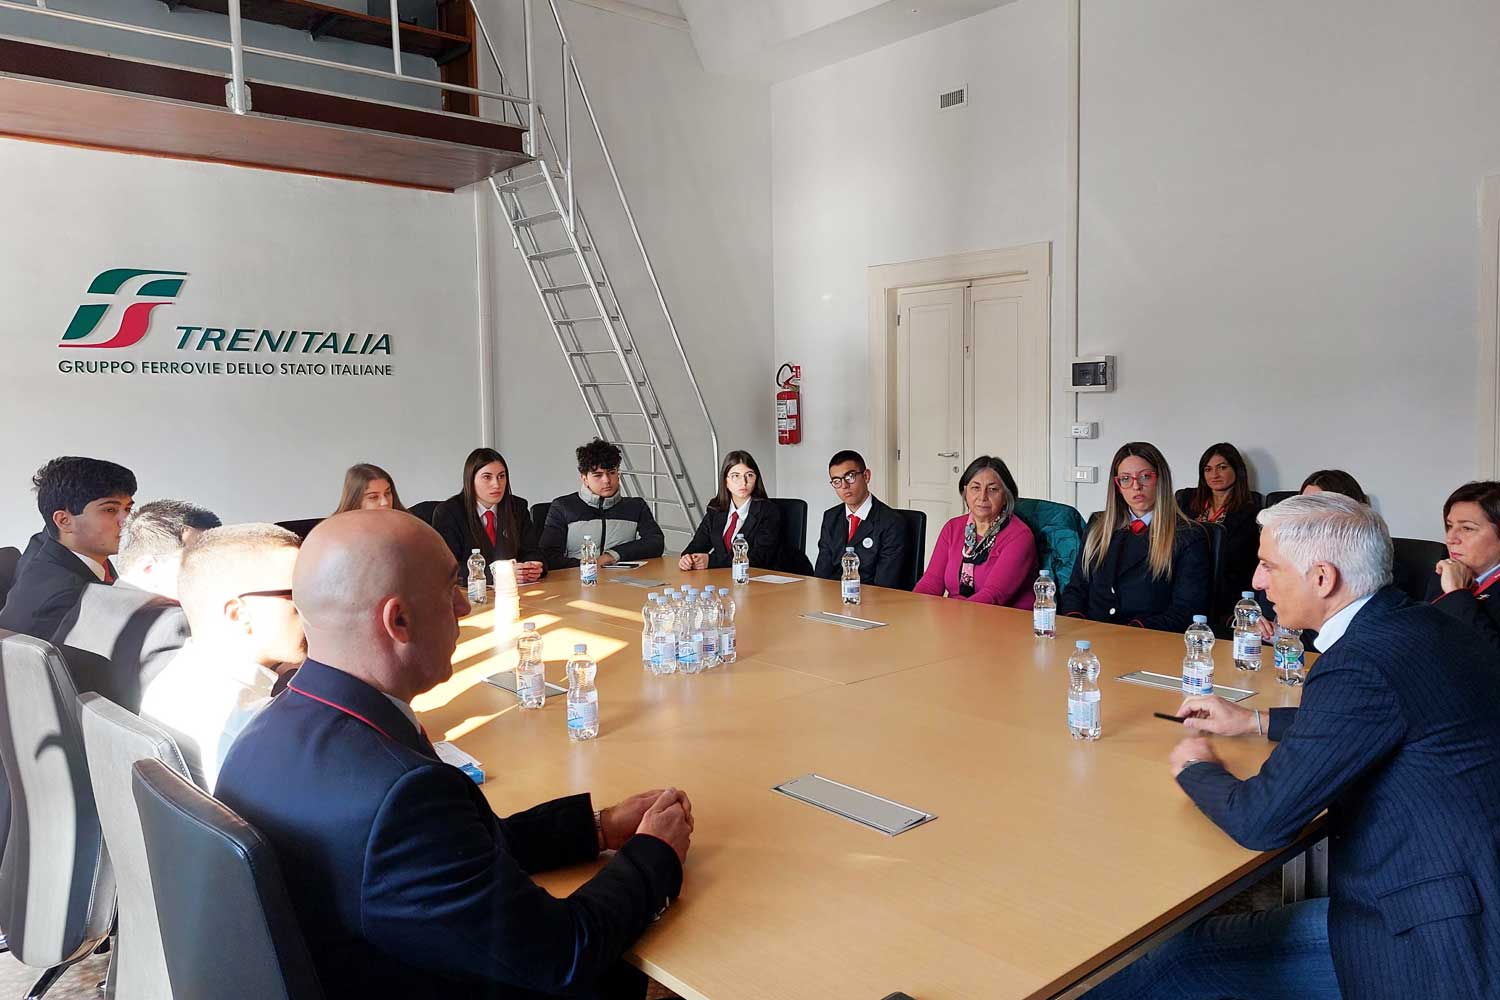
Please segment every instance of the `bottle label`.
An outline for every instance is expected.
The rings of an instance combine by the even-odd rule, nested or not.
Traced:
[[[577,694],[570,696],[568,706],[567,725],[570,730],[598,729],[599,714],[597,692],[591,691],[584,694]]]
[[[675,652],[675,639],[670,636],[658,636],[654,639],[651,659],[653,666],[660,667],[673,660]]]
[[[859,579],[847,579],[842,581],[842,598],[845,603],[858,603],[860,598],[861,582]]]
[[[1068,701],[1068,720],[1070,728],[1092,730],[1100,727],[1101,715],[1100,691],[1075,691],[1070,693]]]
[[[720,637],[720,653],[722,657],[732,657],[735,653],[735,644],[736,640],[735,627],[731,625],[721,630]]]
[[[1200,664],[1189,661],[1184,663],[1182,679],[1182,689],[1185,694],[1192,695],[1209,695],[1213,693],[1213,684],[1212,680],[1213,670],[1211,664]]]
[[[701,647],[704,658],[716,658],[718,654],[718,634],[716,630],[708,630],[703,633]]]
[[[1261,639],[1259,633],[1255,631],[1237,631],[1234,636],[1233,649],[1233,659],[1241,660],[1259,659],[1261,654]]]
[[[699,645],[692,639],[683,639],[678,642],[677,649],[677,661],[682,664],[694,664],[698,662],[699,656]]]
[[[734,562],[732,570],[733,581],[737,584],[743,584],[748,582],[749,576],[749,566],[748,562]]]
[[[525,700],[537,700],[544,698],[544,673],[540,670],[528,671],[518,668],[516,672],[516,686],[518,696]]]
[[[583,585],[591,585],[596,583],[597,579],[597,562],[585,562],[580,565],[580,573]]]
[[[1276,668],[1285,672],[1302,671],[1304,662],[1304,651],[1278,648],[1273,651]]]
[[[1033,614],[1035,632],[1055,632],[1056,608],[1035,608]]]

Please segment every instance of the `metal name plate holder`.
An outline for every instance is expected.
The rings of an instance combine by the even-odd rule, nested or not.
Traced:
[[[1139,670],[1118,676],[1118,680],[1172,691],[1182,695],[1182,680],[1180,676],[1165,675],[1144,670]],[[1243,701],[1253,696],[1254,691],[1216,684],[1213,687],[1213,693],[1231,702]]]
[[[657,589],[665,584],[662,580],[621,576],[612,579],[611,582],[618,583],[647,590]]]
[[[489,684],[516,695],[515,676],[514,670],[503,670],[489,676],[484,680]],[[567,689],[548,681],[544,681],[545,699],[567,694]]]
[[[826,778],[813,772],[775,786],[772,790],[892,836],[900,834],[937,818],[934,814],[927,813]]]
[[[886,627],[887,623],[828,612],[803,613],[799,617],[809,620],[822,622],[857,630],[868,630],[882,627]]]

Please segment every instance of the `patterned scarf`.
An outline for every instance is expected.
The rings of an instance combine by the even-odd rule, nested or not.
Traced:
[[[959,581],[959,592],[961,597],[970,597],[976,592],[975,577],[975,566],[985,563],[998,533],[1008,521],[1008,517],[999,519],[993,522],[983,537],[979,537],[972,515],[966,523]]]

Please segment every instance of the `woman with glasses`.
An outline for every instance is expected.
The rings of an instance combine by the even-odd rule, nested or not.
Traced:
[[[1217,524],[1223,535],[1220,545],[1220,574],[1210,602],[1209,621],[1221,632],[1232,624],[1233,609],[1243,592],[1250,589],[1257,562],[1259,531],[1256,517],[1263,504],[1262,495],[1250,490],[1247,465],[1238,449],[1232,443],[1223,442],[1210,446],[1199,460],[1197,487],[1183,489],[1177,493],[1178,503],[1190,519],[1202,524]]]
[[[1133,442],[1120,447],[1111,464],[1111,485],[1105,510],[1092,518],[1085,542],[1057,610],[1062,614],[1104,622],[1168,631],[1185,631],[1195,614],[1208,614],[1211,571],[1206,532],[1182,514],[1173,495],[1169,467],[1159,450],[1149,443]]]
[[[721,467],[718,495],[709,502],[707,511],[694,536],[681,555],[678,567],[685,571],[730,567],[732,562],[732,543],[736,535],[743,535],[749,546],[749,559],[752,566],[763,569],[777,569],[782,561],[782,522],[779,509],[767,496],[757,463],[748,451],[736,450],[726,454]]]
[[[973,602],[1030,610],[1035,602],[1032,587],[1039,567],[1035,539],[1029,527],[1013,514],[1016,500],[1014,480],[1003,460],[992,456],[981,456],[970,463],[959,480],[959,492],[969,512],[944,524],[925,572],[915,588],[916,593],[950,597]]]

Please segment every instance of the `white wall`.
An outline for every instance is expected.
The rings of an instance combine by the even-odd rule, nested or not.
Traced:
[[[1436,536],[1441,498],[1475,473],[1476,196],[1481,176],[1500,170],[1500,139],[1489,98],[1500,90],[1500,67],[1488,44],[1500,31],[1500,7],[1484,0],[1444,3],[1275,0],[1250,6],[1221,0],[1083,0],[1079,351],[1119,355],[1120,389],[1080,398],[1080,419],[1099,421],[1100,440],[1079,445],[1080,461],[1106,468],[1119,442],[1144,437],[1165,449],[1178,481],[1194,480],[1200,450],[1226,438],[1247,451],[1259,490],[1295,488],[1309,470],[1343,466],[1357,475],[1398,534]],[[1048,239],[1054,241],[1054,288],[1063,286],[1068,195],[1065,186],[1068,40],[1065,4],[1050,0],[1020,2],[772,88],[777,359],[803,362],[808,406],[806,444],[778,452],[782,492],[826,498],[824,461],[836,447],[864,447],[865,266]],[[928,110],[938,89],[969,82],[976,102],[967,111],[938,115]],[[1054,491],[1068,447],[1065,409],[1054,408]],[[1084,513],[1102,506],[1103,484],[1078,491]],[[1072,349],[1059,341],[1060,296],[1053,297],[1055,363]]]
[[[0,242],[0,409],[0,453],[6,457],[0,484],[0,544],[22,544],[39,523],[29,475],[53,455],[80,454],[115,459],[136,471],[140,500],[177,496],[207,505],[229,522],[326,515],[337,503],[344,469],[355,461],[373,461],[391,470],[407,503],[450,495],[457,487],[462,459],[479,433],[475,214],[472,194],[445,194],[0,139],[0,214],[10,238]],[[176,352],[176,324],[389,332],[392,356],[275,355],[274,361],[330,360],[391,363],[391,378],[61,374],[58,361],[161,360],[268,361],[263,353]],[[177,301],[156,311],[147,339],[131,349],[60,349],[59,341],[93,276],[112,266],[189,271]],[[118,327],[117,310],[100,325]]]
[[[1063,3],[1023,1],[772,87],[776,334],[775,360],[803,365],[805,428],[802,445],[777,448],[778,475],[783,494],[806,497],[815,511],[837,502],[827,485],[827,458],[843,447],[870,452],[867,303],[866,269],[875,265],[1063,239],[1066,216],[1064,154],[1067,107],[1067,21]],[[967,82],[974,103],[963,111],[937,112],[937,94]]]
[[[766,87],[708,75],[700,66],[688,34],[579,4],[561,4],[561,9],[578,61],[667,299],[719,430],[721,449],[749,448],[774,487],[774,426],[771,348],[769,105]],[[532,501],[550,498],[578,482],[572,449],[592,435],[592,427],[519,256],[512,247],[502,220],[491,218],[496,281],[493,287],[499,448],[511,463],[516,491]],[[582,118],[574,117],[576,194],[586,209],[672,425],[692,461],[694,479],[704,500],[714,495],[717,478],[701,416],[669,341],[595,142]],[[560,139],[562,118],[553,69],[536,74],[546,113]],[[545,67],[555,67],[554,33],[545,23],[538,27],[537,52]],[[485,8],[494,33],[516,39],[501,14],[508,8],[492,3]],[[513,82],[521,74],[520,54],[511,44],[503,55]]]

